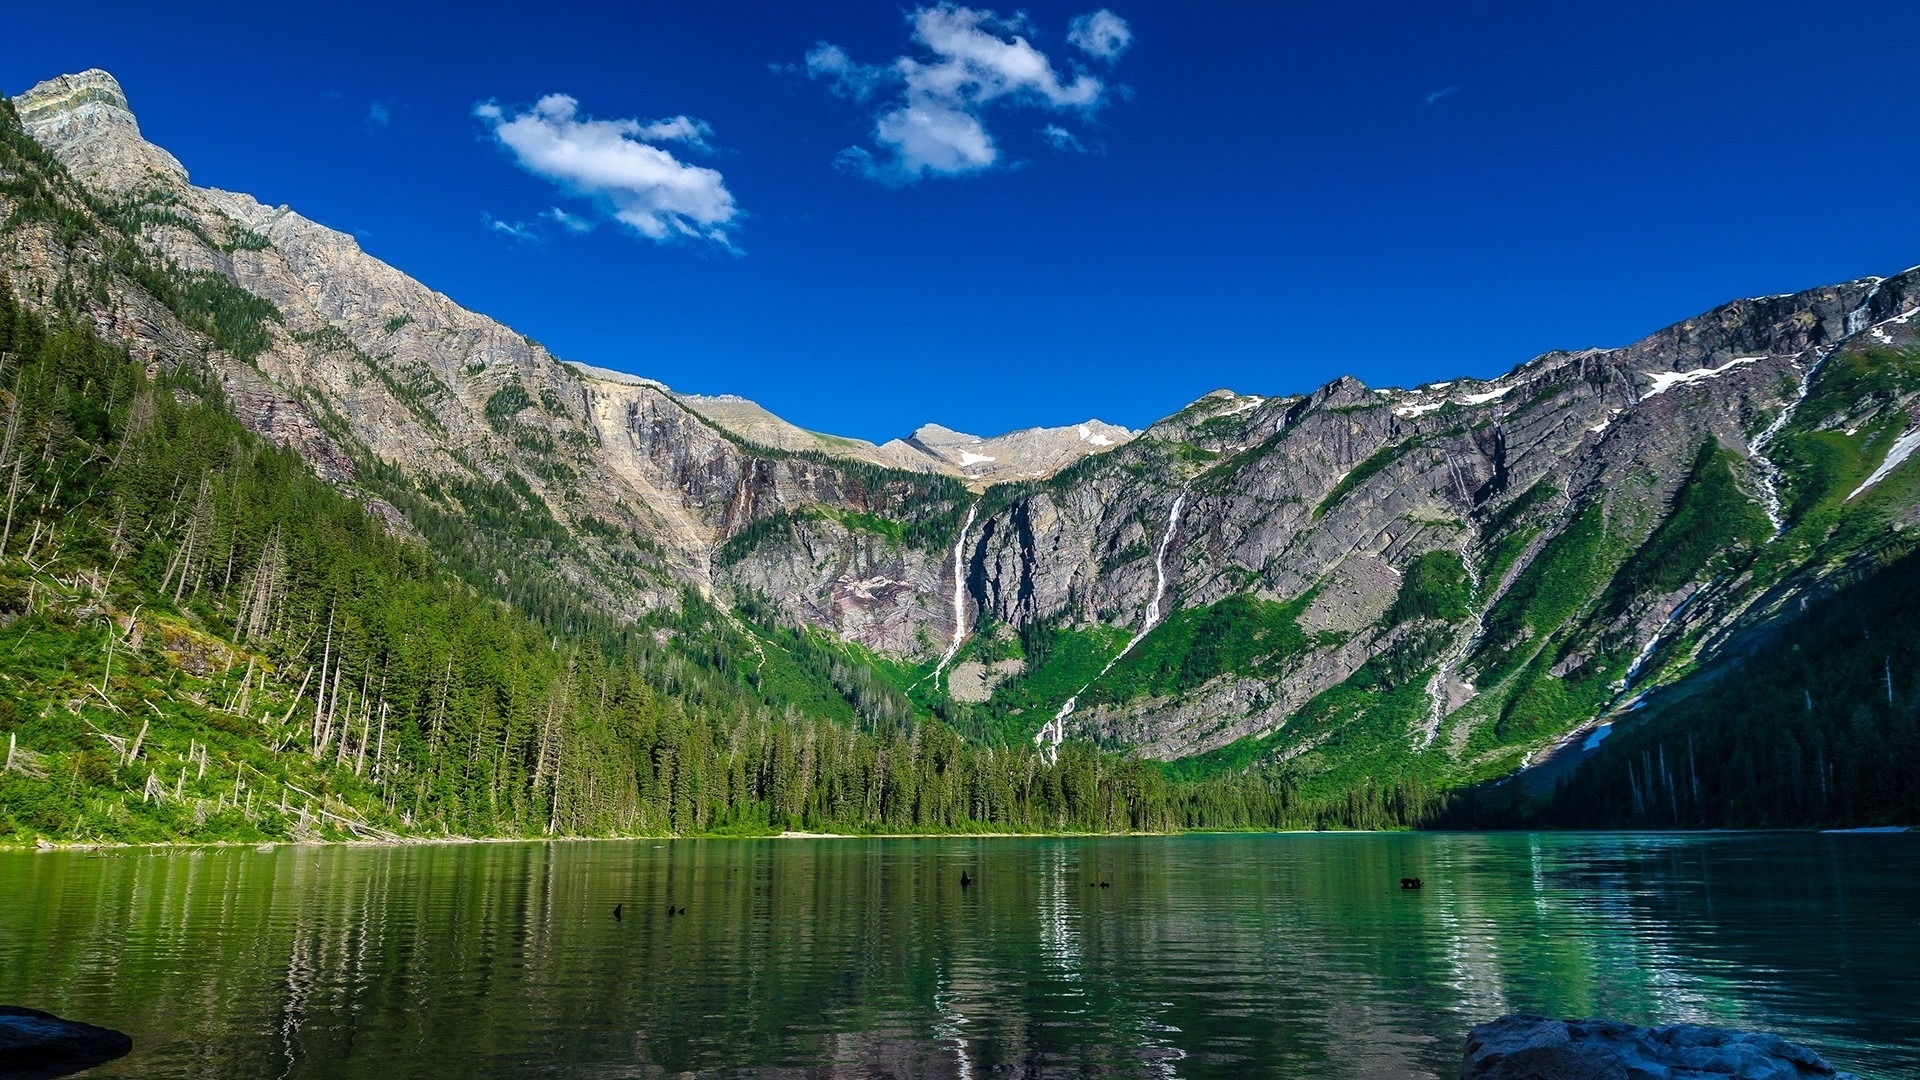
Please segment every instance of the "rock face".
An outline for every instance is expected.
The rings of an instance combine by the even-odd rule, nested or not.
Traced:
[[[896,460],[909,457],[932,462],[932,469],[963,477],[978,490],[991,485],[1045,479],[1087,457],[1131,441],[1137,434],[1125,428],[1090,419],[1084,423],[1062,427],[1025,429],[990,438],[960,433],[933,423],[922,426],[906,439],[890,441],[879,449],[891,452]]]
[[[805,430],[775,415],[753,401],[734,395],[676,395],[676,399],[710,422],[752,444],[782,450],[853,459],[893,469],[941,474],[963,479],[976,490],[1000,483],[1045,479],[1087,457],[1130,442],[1135,432],[1096,420],[1066,427],[1025,429],[990,438],[956,432],[936,424],[925,424],[906,439],[896,439],[877,445],[867,441]]]
[[[1366,722],[1375,751],[1441,755],[1464,772],[1512,768],[1629,693],[1736,647],[1742,634],[1873,555],[1874,545],[1920,522],[1920,491],[1904,453],[1920,443],[1920,270],[1727,304],[1621,348],[1546,353],[1497,377],[1374,389],[1346,377],[1299,396],[1209,394],[1139,433],[1094,422],[981,438],[932,425],[882,445],[806,431],[741,398],[678,395],[654,381],[570,363],[366,254],[352,238],[244,195],[192,186],[180,162],[143,139],[120,85],[98,70],[41,83],[14,102],[24,128],[85,190],[51,196],[89,207],[143,253],[272,306],[259,347],[239,356],[43,216],[16,214],[0,193],[0,253],[19,293],[31,299],[84,280],[100,332],[159,364],[204,364],[244,423],[297,452],[395,528],[430,535],[485,528],[497,578],[538,565],[592,606],[625,619],[679,606],[688,590],[713,603],[824,631],[920,670],[915,679],[1004,732],[1060,732],[1171,759],[1260,738],[1265,756],[1312,772],[1340,730]],[[995,668],[988,639],[1026,650],[1024,665]],[[927,679],[942,656],[955,678]]]
[[[1712,1080],[1813,1080],[1817,1078],[1854,1078],[1836,1070],[1814,1052],[1771,1035],[1684,1024],[1649,1028],[1602,1020],[1565,1021],[1518,1013],[1472,1029],[1463,1059],[1462,1080]]]
[[[66,1019],[41,1011],[15,1006],[0,1005],[0,1075],[21,1080],[63,1076],[99,1065],[126,1055],[133,1047],[132,1037],[117,1031]]]

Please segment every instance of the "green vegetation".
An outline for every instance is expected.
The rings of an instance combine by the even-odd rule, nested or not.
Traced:
[[[1529,803],[1508,785],[1460,795],[1442,819],[1450,824],[1616,828],[1751,828],[1899,824],[1920,820],[1920,714],[1920,621],[1912,616],[1920,594],[1920,553],[1900,542],[1850,564],[1835,592],[1808,606],[1729,670],[1701,671],[1653,698],[1545,801]]]
[[[1808,424],[1817,424],[1859,406],[1862,402],[1890,399],[1898,395],[1920,390],[1920,349],[1870,346],[1863,348],[1850,348],[1835,354],[1824,363],[1798,408],[1796,422],[1802,417]]]
[[[762,644],[756,664],[690,601],[678,615],[632,633],[563,634],[446,576],[426,550],[386,532],[357,505],[315,478],[297,457],[244,432],[200,376],[182,369],[155,380],[80,323],[47,324],[0,289],[0,403],[8,417],[0,473],[12,476],[0,546],[0,732],[9,738],[9,766],[0,773],[0,838],[129,841],[464,834],[495,835],[761,832],[783,828],[849,831],[1101,830],[1324,825],[1346,822],[1344,804],[1302,802],[1288,785],[1257,776],[1172,785],[1154,767],[1071,745],[1050,765],[1025,743],[980,748],[943,723],[917,720],[888,673],[814,632],[749,630]],[[548,530],[513,476],[499,486],[419,492],[420,510],[444,498],[471,499],[469,533],[529,536]],[[806,667],[821,664],[855,722],[832,725],[833,701],[799,698],[821,684]],[[759,684],[780,708],[735,691],[742,682]]]
[[[435,400],[443,400],[452,396],[447,387],[427,365],[416,361],[399,376],[385,358],[377,360],[362,351],[342,329],[327,325],[318,330],[293,334],[296,340],[330,352],[344,353],[356,360],[399,402],[426,427],[444,434],[445,428],[431,406]]]
[[[1382,808],[1388,817],[1410,813],[1417,821],[1433,811],[1445,790],[1459,780],[1442,754],[1412,754],[1410,741],[1430,708],[1424,687],[1429,669],[1397,680],[1385,677],[1384,667],[1369,664],[1338,685],[1314,697],[1276,731],[1262,737],[1245,737],[1209,753],[1165,764],[1161,768],[1171,780],[1190,783],[1227,775],[1268,775],[1282,780],[1310,802],[1344,802],[1355,813],[1367,806]]]
[[[1596,594],[1615,562],[1617,542],[1607,538],[1604,507],[1596,501],[1585,506],[1522,572],[1488,614],[1482,646],[1475,659],[1485,685],[1503,678],[1538,650],[1535,638],[1556,631]]]
[[[0,230],[32,229],[75,255],[57,278],[0,279],[0,736],[0,842],[444,835],[1084,830],[1408,825],[1442,812],[1445,787],[1508,769],[1526,746],[1595,715],[1636,647],[1619,615],[1710,576],[1734,591],[1843,567],[1835,595],[1794,617],[1735,680],[1693,677],[1627,728],[1535,821],[1690,825],[1912,820],[1912,787],[1873,770],[1882,761],[1914,775],[1918,640],[1908,625],[1920,574],[1888,516],[1914,502],[1920,467],[1907,467],[1849,502],[1907,422],[1900,396],[1920,387],[1920,352],[1885,348],[1835,355],[1774,447],[1791,529],[1778,543],[1740,483],[1747,464],[1709,441],[1656,521],[1634,520],[1635,502],[1588,500],[1558,519],[1555,488],[1541,482],[1483,520],[1489,581],[1498,582],[1546,529],[1560,527],[1491,612],[1470,676],[1483,692],[1446,741],[1416,750],[1433,707],[1425,690],[1476,602],[1461,556],[1443,548],[1415,558],[1375,634],[1379,655],[1289,716],[1278,731],[1165,767],[1071,743],[1053,763],[1032,748],[1031,734],[1077,692],[1083,709],[1187,693],[1229,672],[1278,682],[1316,645],[1298,623],[1311,595],[1280,604],[1246,593],[1171,615],[1102,676],[1129,638],[1128,627],[977,626],[957,660],[1025,662],[980,705],[951,701],[927,662],[908,665],[785,618],[765,600],[723,612],[689,591],[677,606],[648,609],[671,578],[661,551],[628,521],[585,515],[570,492],[580,437],[513,420],[530,407],[566,417],[566,401],[513,378],[487,399],[483,415],[522,453],[483,461],[449,451],[466,472],[423,480],[373,456],[321,398],[304,401],[350,459],[353,488],[343,495],[230,416],[206,355],[129,356],[90,329],[109,299],[142,288],[218,348],[250,362],[283,338],[280,312],[219,274],[175,267],[142,242],[143,230],[182,229],[218,251],[259,250],[262,236],[199,224],[166,197],[107,207],[73,184],[0,105]],[[715,553],[722,566],[829,521],[857,542],[945,551],[975,498],[958,480],[752,446],[764,466],[824,475],[838,505],[805,506],[752,521]],[[1026,529],[1024,498],[1103,476],[1222,486],[1292,428],[1206,473],[1212,451],[1145,439],[1039,483],[994,487],[975,504]],[[302,340],[351,353],[425,424],[445,387],[429,368],[401,369],[328,327]],[[1422,444],[1414,438],[1361,460],[1311,512],[1316,520]],[[608,566],[630,570],[596,579],[630,615],[614,618],[578,582]],[[1103,570],[1151,556],[1147,541],[1101,552]]]
[[[83,296],[104,303],[109,278],[116,274],[145,290],[188,326],[207,335],[216,346],[249,363],[273,343],[274,326],[282,322],[282,315],[270,304],[209,271],[186,271],[143,249],[132,237],[139,221],[109,207],[71,181],[60,164],[23,131],[10,101],[0,101],[0,196],[10,204],[0,233],[39,221],[53,227],[57,241],[70,247],[89,241],[101,255],[70,269],[51,300],[61,308],[78,308]]]
[[[1206,607],[1178,610],[1156,626],[1139,645],[1093,686],[1083,698],[1087,703],[1118,702],[1176,693],[1198,687],[1218,675],[1230,673],[1279,677],[1288,658],[1306,648],[1308,639],[1295,620],[1311,601],[1310,594],[1283,605],[1247,594],[1237,594]]]
[[[972,496],[962,481],[941,474],[904,471],[814,450],[793,451],[757,444],[695,415],[716,435],[750,452],[755,457],[772,461],[799,461],[818,467],[839,477],[843,499],[882,519],[899,522],[900,541],[917,550],[934,550],[951,544],[959,532]],[[992,499],[1005,497],[1005,488],[993,488],[980,498],[984,506]]]
[[[1734,471],[1740,460],[1710,439],[1698,451],[1693,468],[1675,496],[1669,513],[1644,544],[1625,561],[1610,586],[1601,608],[1609,615],[1621,612],[1638,596],[1665,595],[1726,568],[1728,559],[1741,559],[1771,533],[1770,522],[1738,485]]]
[[[1403,442],[1383,447],[1358,464],[1343,477],[1313,511],[1312,518],[1317,521],[1332,507],[1361,485],[1393,464],[1408,453],[1421,445],[1421,440],[1416,436]]]
[[[1128,637],[1126,631],[1102,625],[1086,629],[1063,628],[1035,622],[1026,626],[1018,637],[1026,671],[997,685],[990,701],[976,705],[949,701],[932,686],[927,707],[969,737],[988,743],[1025,743],[1053,715],[1064,701],[1080,692],[1121,649]],[[989,662],[1006,657],[996,634],[976,634],[955,661],[974,659]]]
[[[1394,626],[1417,619],[1431,619],[1450,622],[1468,618],[1472,609],[1471,586],[1464,563],[1456,551],[1437,549],[1422,553],[1403,574],[1400,590],[1385,616],[1386,625]]]
[[[489,396],[484,406],[484,413],[490,426],[497,432],[505,432],[510,421],[520,412],[533,406],[534,402],[516,376]]]
[[[877,536],[896,546],[908,546],[913,539],[925,539],[915,523],[876,514],[817,504],[796,509],[780,510],[750,522],[721,544],[715,556],[717,565],[724,567],[736,564],[765,544],[778,540],[792,540],[806,522],[834,521],[851,532]]]

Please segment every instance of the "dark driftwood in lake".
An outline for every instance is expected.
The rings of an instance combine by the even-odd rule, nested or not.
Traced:
[[[68,1075],[125,1056],[133,1047],[132,1038],[121,1032],[71,1020],[28,1008],[0,1005],[0,1075],[12,1080],[43,1080]]]
[[[1513,1014],[1472,1028],[1463,1057],[1462,1080],[1604,1080],[1610,1078],[1653,1080],[1711,1077],[1732,1080],[1858,1080],[1850,1074],[1839,1072],[1814,1052],[1773,1035],[1686,1024],[1647,1028],[1606,1020],[1558,1020],[1527,1014]]]

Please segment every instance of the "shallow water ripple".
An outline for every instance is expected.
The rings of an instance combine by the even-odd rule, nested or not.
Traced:
[[[98,1074],[149,1077],[663,1076],[690,1072],[742,1076],[1207,1076],[1443,1077],[1454,1076],[1467,1027],[1507,1011],[1609,1016],[1639,1022],[1697,1021],[1776,1031],[1868,1076],[1920,1076],[1920,938],[1908,887],[1920,874],[1920,840],[1909,836],[1440,834],[1120,838],[617,842],[0,854],[0,998],[120,1028],[136,1036],[136,1052]],[[1402,892],[1399,877],[1422,876],[1426,889]]]

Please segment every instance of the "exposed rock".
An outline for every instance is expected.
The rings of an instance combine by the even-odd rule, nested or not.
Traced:
[[[948,692],[954,700],[969,703],[980,703],[989,700],[995,687],[1005,680],[1022,674],[1026,667],[1025,661],[1017,657],[986,664],[971,660],[955,665],[947,676]]]
[[[881,445],[807,431],[740,397],[677,395],[656,381],[559,361],[537,343],[398,272],[345,235],[242,194],[192,187],[180,162],[143,139],[120,85],[100,71],[45,82],[15,100],[25,127],[108,207],[147,208],[130,227],[142,249],[270,300],[284,320],[250,363],[226,354],[132,281],[110,275],[90,315],[103,334],[157,367],[194,362],[212,370],[242,423],[301,454],[318,474],[352,492],[393,532],[410,531],[375,481],[396,473],[453,520],[476,516],[462,491],[554,526],[513,557],[540,561],[616,618],[677,604],[687,588],[722,604],[761,598],[783,622],[814,625],[891,656],[924,662],[976,628],[1106,630],[1097,640],[1126,640],[1151,620],[1246,593],[1283,604],[1313,595],[1296,624],[1306,640],[1258,670],[1199,671],[1174,695],[1118,702],[1090,694],[1066,720],[1070,734],[1114,740],[1153,757],[1177,757],[1280,732],[1276,758],[1310,756],[1342,722],[1288,726],[1303,705],[1363,673],[1426,681],[1434,712],[1405,732],[1410,746],[1464,758],[1477,726],[1497,723],[1539,650],[1558,649],[1539,669],[1570,683],[1602,671],[1610,681],[1658,634],[1679,645],[1649,658],[1635,689],[1729,641],[1756,611],[1786,611],[1830,564],[1818,552],[1758,583],[1710,564],[1688,581],[1630,595],[1609,591],[1621,561],[1666,522],[1703,446],[1730,454],[1737,486],[1778,525],[1792,506],[1770,443],[1794,408],[1825,437],[1910,428],[1920,416],[1920,393],[1891,384],[1861,395],[1802,395],[1810,370],[1857,347],[1913,346],[1920,323],[1920,270],[1724,305],[1623,348],[1548,352],[1498,377],[1379,389],[1342,377],[1306,395],[1266,397],[1215,390],[1139,434],[1096,422],[982,438],[933,425]],[[1503,599],[1590,508],[1606,540],[1574,609],[1544,626],[1500,608]],[[1425,552],[1458,551],[1475,580],[1466,617],[1384,626],[1404,575]],[[27,214],[0,239],[18,293],[45,296],[99,255]],[[998,681],[960,665],[948,686],[953,696],[993,694]],[[1886,507],[1888,528],[1920,528],[1920,505]],[[1047,721],[1065,698],[1018,717],[1030,730]],[[1873,493],[1904,490],[1892,474]]]
[[[0,1076],[22,1080],[59,1077],[82,1071],[126,1055],[133,1047],[133,1039],[122,1032],[62,1018],[49,1013],[17,1006],[0,1005]]]
[[[937,470],[962,477],[979,486],[1043,479],[1085,458],[1131,441],[1137,433],[1094,419],[1080,424],[1062,427],[1024,429],[989,438],[957,432],[937,424],[925,424],[905,440],[894,440],[880,447],[908,449],[934,462]]]
[[[1854,1078],[1838,1071],[1814,1052],[1773,1035],[1686,1024],[1647,1028],[1606,1020],[1561,1020],[1515,1013],[1471,1029],[1463,1059],[1462,1080],[1734,1080],[1812,1080],[1816,1078]]]
[[[752,444],[790,452],[807,452],[862,461],[888,468],[935,473],[961,478],[980,489],[998,483],[1045,479],[1087,457],[1127,443],[1136,435],[1128,429],[1094,420],[1075,425],[1024,429],[988,438],[957,432],[937,424],[925,424],[905,439],[894,439],[878,445],[865,440],[806,430],[779,417],[757,403],[740,396],[673,394],[675,399],[720,428]],[[582,366],[583,370],[602,378],[610,373]]]

